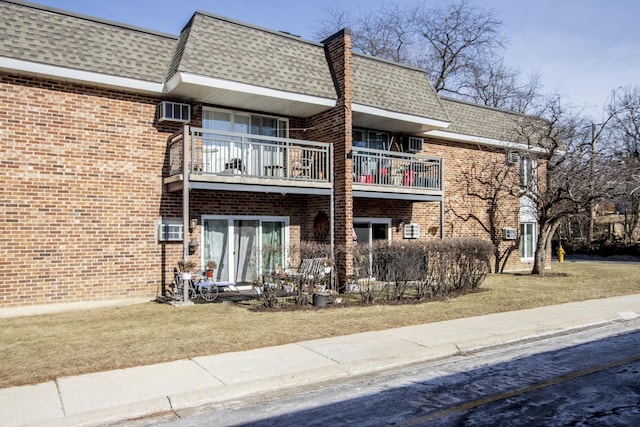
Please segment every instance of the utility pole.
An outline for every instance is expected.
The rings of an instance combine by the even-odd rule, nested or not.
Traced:
[[[592,122],[591,129],[591,185],[591,193],[590,197],[592,197],[590,202],[589,217],[588,240],[590,244],[593,240],[594,236],[595,218],[595,209],[596,205],[594,199],[593,201],[593,196],[595,192],[595,184],[596,162],[596,152],[597,130],[596,124]]]

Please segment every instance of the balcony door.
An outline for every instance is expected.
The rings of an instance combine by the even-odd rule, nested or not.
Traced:
[[[391,237],[390,229],[391,225],[391,219],[367,218],[354,218],[353,223],[353,228],[355,235],[357,245],[368,245],[370,248],[375,242],[384,241],[390,241]],[[373,271],[372,268],[372,257],[370,253],[369,260],[369,272]]]
[[[230,282],[242,286],[250,286],[259,275],[267,274],[285,267],[288,218],[282,217],[228,217],[204,216],[203,221],[203,265],[211,259],[219,265],[214,275],[216,281]]]
[[[221,173],[236,173],[262,176],[265,166],[271,166],[270,172],[283,165],[283,148],[274,145],[264,140],[217,134],[213,132],[208,134],[203,145],[203,156],[205,163],[211,165],[206,172]],[[272,137],[286,138],[288,134],[288,121],[282,118],[263,116],[228,110],[223,110],[203,107],[202,129],[217,131],[232,132],[245,135],[256,135]]]

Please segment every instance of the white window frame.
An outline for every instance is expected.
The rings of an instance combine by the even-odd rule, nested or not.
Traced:
[[[258,250],[258,258],[260,261],[259,270],[262,271],[262,222],[283,222],[284,260],[284,264],[283,269],[288,270],[290,225],[290,217],[286,216],[270,216],[248,215],[235,216],[231,215],[201,215],[201,225],[206,220],[226,220],[229,236],[233,236],[235,232],[234,222],[238,220],[247,220],[258,221],[258,240],[257,244]],[[231,238],[229,240],[228,256],[233,256],[236,250],[235,245],[235,239]],[[236,272],[233,260],[227,260],[229,264],[229,277],[235,277]],[[204,243],[205,235],[205,230],[202,226],[200,239]],[[204,250],[200,253],[202,265],[205,265]]]
[[[375,149],[388,150],[390,143],[390,135],[388,132],[378,131],[369,129],[357,128],[352,129],[352,137],[355,132],[361,132],[366,136],[366,140],[362,141],[363,140],[353,138],[353,143],[357,142],[361,142],[366,143],[366,148],[371,149]],[[383,148],[375,148],[371,147],[372,141],[375,141],[375,138],[372,138],[371,134],[380,134],[386,136],[386,142],[383,142]],[[354,146],[358,146],[354,144]]]
[[[520,222],[520,256],[522,262],[530,262],[534,260],[536,243],[537,237],[537,222]],[[525,247],[528,243],[527,236],[530,236],[530,248]],[[531,228],[531,233],[527,232],[527,228]]]
[[[386,240],[391,243],[392,237],[392,233],[391,229],[392,225],[392,218],[379,218],[361,217],[357,217],[352,220],[353,225],[357,224],[355,223],[362,224],[366,223],[369,225],[369,229],[368,244],[371,244],[373,242],[373,238],[372,233],[373,233],[372,224],[382,224],[387,225],[387,235]],[[361,241],[357,243],[362,243]]]
[[[234,126],[236,123],[236,117],[243,117],[248,118],[248,124],[247,135],[252,135],[251,131],[252,127],[252,118],[265,118],[277,120],[278,124],[277,134],[281,131],[280,124],[284,125],[284,135],[276,135],[277,137],[288,138],[289,136],[289,119],[286,117],[252,113],[226,109],[205,106],[203,107],[202,126],[204,128],[205,115],[203,111],[218,112],[230,114],[230,124],[231,126],[230,131],[235,133]],[[266,134],[261,136],[267,136]]]
[[[184,230],[184,226],[182,218],[161,218],[155,222],[156,237],[157,242],[168,242],[183,241]],[[175,231],[170,229],[175,227]]]
[[[537,178],[536,173],[537,167],[536,169],[537,164],[536,160],[529,155],[527,154],[520,157],[520,182],[521,188],[526,189],[531,188],[531,186],[535,184]]]

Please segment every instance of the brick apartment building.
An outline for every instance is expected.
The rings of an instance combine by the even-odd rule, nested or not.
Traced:
[[[526,169],[529,151],[512,136],[517,114],[439,97],[422,70],[351,52],[351,33],[345,29],[319,43],[203,12],[196,12],[179,35],[166,34],[14,0],[0,0],[1,43],[0,48],[0,205],[3,211],[0,221],[0,307],[160,295],[171,280],[176,262],[186,255],[202,266],[209,260],[217,261],[216,280],[250,284],[253,274],[288,267],[293,259],[290,248],[302,241],[319,241],[346,249],[378,240],[427,239],[472,236],[488,239],[497,234],[503,248],[514,247],[506,269],[521,269],[532,261],[536,229],[535,216],[527,215],[526,200],[505,194],[498,198],[501,223],[487,230],[482,225],[488,222],[486,202],[470,196],[473,171],[499,164],[517,174]],[[269,244],[283,249],[267,257],[257,255]],[[343,281],[350,264],[346,255],[339,276]]]

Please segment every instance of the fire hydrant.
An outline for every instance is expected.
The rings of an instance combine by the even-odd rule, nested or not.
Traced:
[[[558,259],[559,263],[563,263],[564,261],[565,250],[563,249],[561,245],[560,245],[557,251]]]

